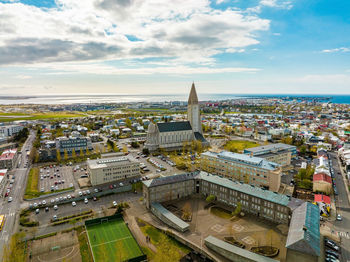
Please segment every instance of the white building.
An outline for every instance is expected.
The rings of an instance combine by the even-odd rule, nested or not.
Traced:
[[[131,178],[136,178],[140,176],[140,163],[135,161],[131,161],[128,157],[113,157],[111,158],[102,159],[94,160],[88,160],[87,162],[88,166],[87,169],[90,175],[91,184],[94,186],[111,182],[123,180]]]
[[[24,127],[19,125],[10,125],[6,126],[1,126],[0,129],[0,136],[7,137],[9,137],[15,135],[21,131]]]

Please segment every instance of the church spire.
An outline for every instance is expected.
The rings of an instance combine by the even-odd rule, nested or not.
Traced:
[[[196,91],[194,82],[193,81],[192,85],[188,101],[188,104],[198,104],[198,99]]]

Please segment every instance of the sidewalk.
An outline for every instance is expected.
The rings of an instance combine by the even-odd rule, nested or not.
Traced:
[[[343,167],[340,162],[338,155],[337,158],[338,164],[340,168],[339,168],[341,172],[345,188],[348,198],[349,204],[350,202],[350,194],[349,190],[348,181],[346,179],[346,174],[344,172]]]

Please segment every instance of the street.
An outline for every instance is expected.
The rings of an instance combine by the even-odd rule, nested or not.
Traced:
[[[30,169],[30,165],[28,168],[24,168],[26,160],[27,160],[26,149],[31,150],[32,144],[35,138],[34,132],[31,132],[28,138],[24,144],[21,150],[22,154],[19,154],[16,162],[14,166],[17,167],[20,160],[20,164],[18,168],[14,168],[10,173],[15,175],[15,181],[12,189],[9,196],[13,198],[12,202],[8,202],[8,198],[2,198],[0,204],[0,214],[5,214],[5,223],[3,228],[0,234],[0,260],[2,260],[2,253],[4,246],[7,242],[12,234],[17,230],[18,223],[16,221],[19,215],[20,207],[22,199],[26,184],[26,178]]]
[[[337,174],[340,172],[342,172],[339,167],[339,163],[337,159],[337,154],[333,152],[329,152],[329,155],[332,161],[335,175],[336,186],[338,191],[338,196],[336,196],[336,202],[337,214],[340,214],[342,217],[342,221],[334,221],[335,230],[339,232],[339,234],[341,241],[341,261],[350,262],[350,234],[349,236],[350,228],[350,212],[349,201],[347,193],[345,187],[342,175]]]

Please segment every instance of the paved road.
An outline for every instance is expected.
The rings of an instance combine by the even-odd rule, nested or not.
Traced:
[[[340,170],[337,159],[336,153],[330,152],[329,154],[332,161],[335,174],[335,178],[336,186],[338,191],[338,195],[336,198],[336,203],[337,213],[342,216],[342,221],[334,221],[335,230],[339,232],[339,234],[341,241],[342,252],[341,253],[341,261],[350,262],[350,207],[347,193],[345,189],[343,177],[337,173],[341,171]]]
[[[16,220],[19,215],[20,205],[21,204],[26,182],[26,178],[29,171],[30,167],[24,168],[25,163],[27,159],[26,153],[26,149],[31,149],[35,136],[34,132],[31,132],[29,137],[24,144],[18,158],[15,166],[17,166],[20,160],[20,165],[10,172],[16,176],[15,181],[12,189],[9,196],[13,198],[12,202],[8,204],[8,198],[2,198],[0,201],[0,214],[5,214],[5,223],[3,229],[0,233],[0,262],[2,259],[2,251],[5,245],[12,234],[16,232],[17,226]]]

